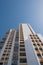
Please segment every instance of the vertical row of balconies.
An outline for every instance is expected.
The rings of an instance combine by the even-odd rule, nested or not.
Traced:
[[[27,65],[26,53],[25,48],[24,41],[23,41],[21,42],[20,43],[20,65]]]
[[[39,35],[30,35],[30,37],[32,41],[32,43],[34,47],[36,53],[39,61],[41,64],[42,65],[43,65],[43,43],[38,36]]]
[[[14,46],[14,51],[13,49],[14,52],[13,53],[12,64],[13,65],[18,65],[18,54],[19,42],[19,32],[20,31],[16,30],[16,34]]]
[[[12,31],[10,35],[9,39],[6,46],[4,50],[4,52],[0,61],[0,65],[7,65],[10,53],[12,45],[12,43],[14,35],[14,31]],[[8,34],[8,33],[7,32],[7,34]]]
[[[24,39],[23,35],[22,24],[20,24],[20,41],[19,39],[20,44],[19,48],[20,52],[19,51],[20,57],[20,62],[19,60],[20,64],[21,65],[27,65],[27,61],[25,48]]]
[[[1,49],[2,49],[6,40],[9,33],[9,31],[7,32],[6,33],[0,42],[0,52],[1,54]]]

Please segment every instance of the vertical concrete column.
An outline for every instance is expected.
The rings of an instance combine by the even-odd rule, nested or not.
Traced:
[[[14,35],[14,36],[12,44],[11,50],[8,62],[8,65],[11,65],[12,61],[13,51],[15,42],[16,32],[15,30]]]

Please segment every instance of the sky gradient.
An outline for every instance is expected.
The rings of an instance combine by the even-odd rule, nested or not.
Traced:
[[[0,40],[2,38],[6,31],[10,29],[10,28],[17,29],[19,28],[19,23],[29,23],[32,27],[36,33],[39,33],[43,35],[43,0],[0,0]]]

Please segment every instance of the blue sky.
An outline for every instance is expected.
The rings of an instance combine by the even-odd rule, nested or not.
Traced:
[[[11,28],[16,29],[19,27],[19,23],[29,23],[33,28],[36,33],[39,33],[43,35],[43,0],[0,0],[0,39],[1,39],[7,30]]]

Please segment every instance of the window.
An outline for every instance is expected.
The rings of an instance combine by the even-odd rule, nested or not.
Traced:
[[[26,56],[26,53],[20,53],[20,56]]]
[[[41,40],[38,41],[41,42]]]
[[[39,52],[37,55],[37,56],[41,56]]]
[[[40,44],[36,44],[39,46],[40,46]]]
[[[20,47],[24,47],[24,45],[20,45]]]
[[[9,49],[11,49],[10,47]]]
[[[32,44],[35,46],[36,46],[36,44]]]
[[[5,54],[2,55],[5,56]]]
[[[34,40],[31,41],[34,42]]]
[[[20,44],[24,44],[24,41],[21,42],[20,40]]]
[[[38,42],[38,40],[34,40],[37,42]]]
[[[41,50],[42,50],[42,48],[38,48]]]
[[[30,38],[33,39],[33,37]]]
[[[38,50],[38,48],[35,48],[35,50]]]
[[[5,58],[5,60],[8,60],[8,58]]]
[[[21,58],[20,61],[20,63],[27,63],[26,57],[25,59],[23,58]]]
[[[25,49],[24,48],[20,48],[20,51],[25,51]]]

